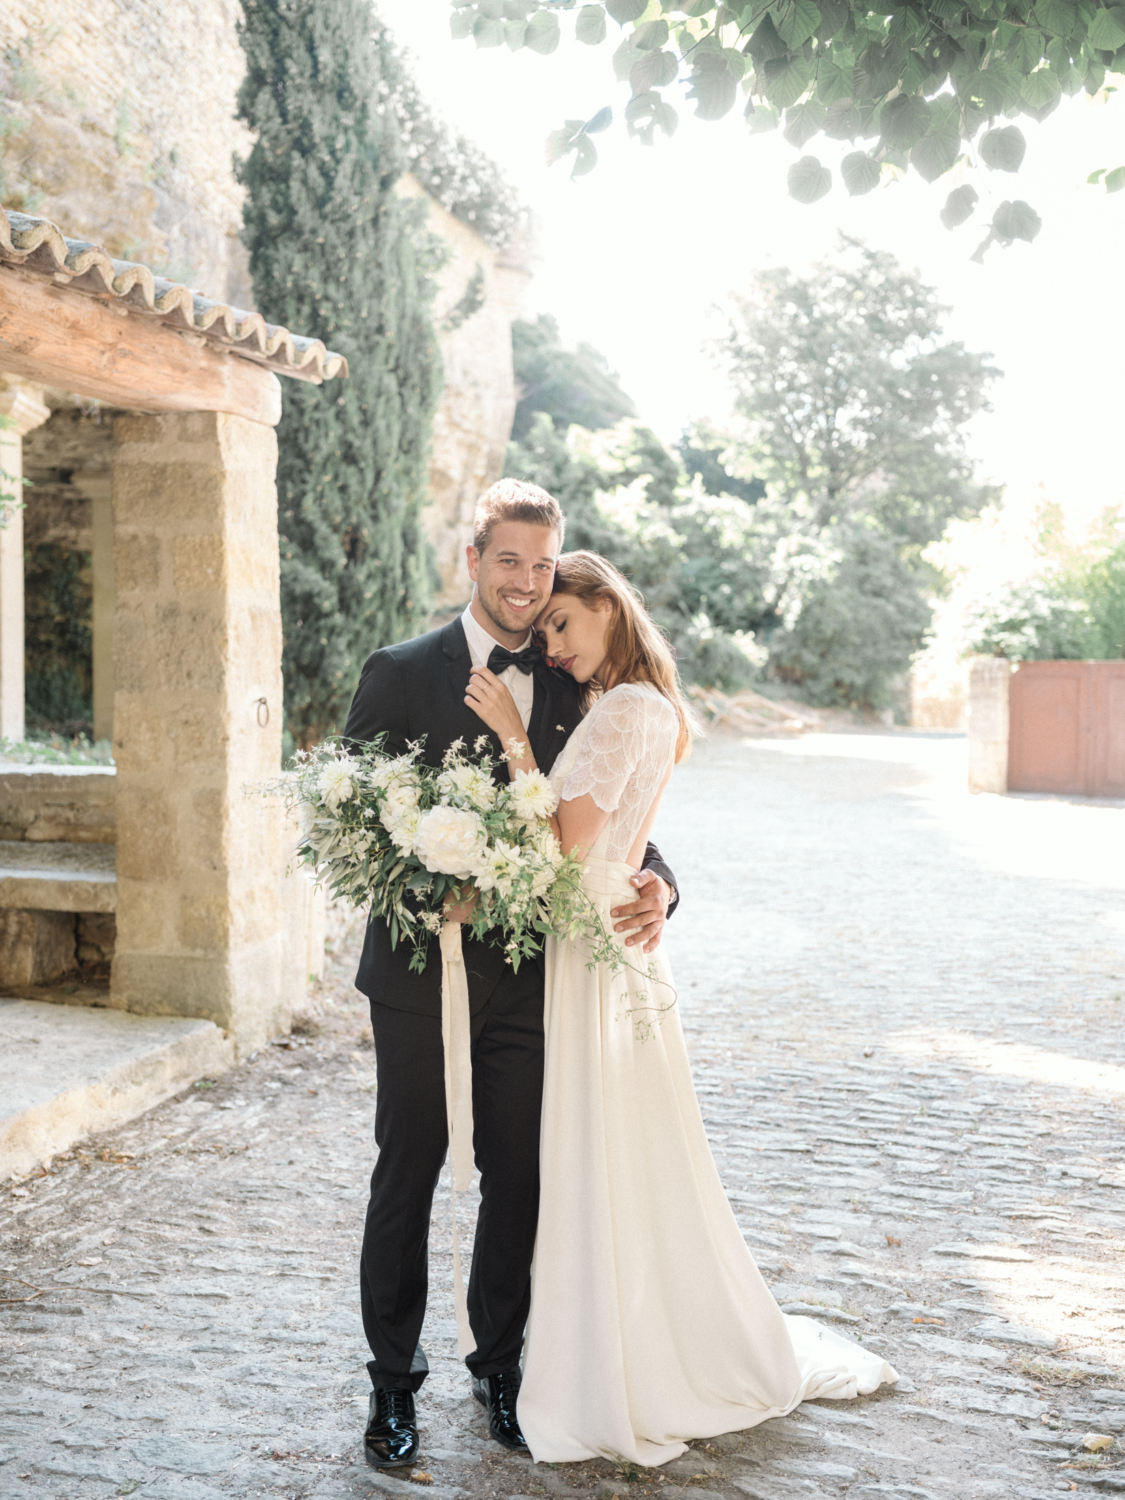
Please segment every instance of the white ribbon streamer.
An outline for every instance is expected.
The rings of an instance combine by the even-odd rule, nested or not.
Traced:
[[[456,1210],[456,1193],[471,1186],[474,1165],[470,1012],[467,975],[463,959],[461,924],[445,921],[440,934],[442,965],[442,1035],[451,1185],[454,1291],[459,1351],[463,1359],[476,1348],[467,1313],[467,1302],[461,1266]]]

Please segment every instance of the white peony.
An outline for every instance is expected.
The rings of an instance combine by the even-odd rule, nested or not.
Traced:
[[[414,851],[428,870],[464,879],[473,875],[488,840],[481,818],[475,812],[440,805],[432,808],[421,816],[413,841]]]
[[[352,765],[345,761],[334,761],[323,767],[318,780],[318,790],[328,810],[333,813],[337,812],[340,806],[355,794]]]
[[[511,781],[510,794],[516,816],[528,827],[547,819],[557,808],[559,799],[547,777],[536,769],[525,772],[519,770]]]
[[[478,767],[466,764],[443,771],[437,781],[438,793],[444,798],[460,797],[479,810],[486,810],[492,807],[496,800],[498,789],[494,781]]]
[[[487,851],[479,861],[475,873],[476,883],[480,891],[485,892],[496,889],[502,897],[511,894],[514,881],[523,863],[520,848],[497,839],[495,846]]]

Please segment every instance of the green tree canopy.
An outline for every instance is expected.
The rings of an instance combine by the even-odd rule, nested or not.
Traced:
[[[555,492],[568,518],[567,546],[587,546],[608,555],[640,589],[674,644],[686,679],[731,688],[747,684],[764,666],[765,680],[792,686],[816,703],[882,708],[893,704],[912,656],[922,643],[942,579],[922,555],[952,519],[976,514],[996,493],[976,480],[965,449],[964,425],[985,406],[988,382],[997,375],[985,356],[943,339],[937,294],[890,256],[844,240],[837,256],[803,276],[781,269],[763,273],[735,306],[728,333],[716,348],[733,384],[735,417],[726,431],[701,423],[671,451],[648,429],[628,421],[607,434],[560,433],[542,412],[508,453],[507,471]]]
[[[986,406],[987,383],[999,374],[986,357],[940,337],[943,309],[935,291],[890,255],[842,238],[839,255],[801,277],[782,267],[759,274],[749,295],[737,298],[728,333],[716,351],[731,380],[738,420],[727,437],[733,468],[772,485],[819,530],[859,515],[867,516],[899,544],[918,549],[940,536],[951,519],[977,513],[989,496],[975,482],[965,446],[964,426]]]
[[[1125,8],[1111,0],[908,0],[870,5],[848,0],[763,0],[718,4],[709,0],[616,0],[578,5],[577,0],[451,0],[453,37],[474,38],[478,47],[501,46],[551,54],[561,43],[560,12],[577,10],[574,35],[580,44],[612,47],[612,71],[630,93],[623,113],[628,132],[651,145],[656,132],[672,135],[679,117],[667,94],[677,85],[703,121],[721,119],[741,103],[750,131],[780,129],[798,153],[818,136],[855,145],[840,165],[844,185],[852,196],[871,192],[887,168],[912,169],[932,183],[969,155],[992,171],[1017,172],[1027,144],[1018,126],[1004,123],[1022,114],[1044,120],[1067,94],[1100,92],[1109,71],[1125,72]],[[595,135],[612,123],[608,105],[589,120],[568,120],[547,140],[548,161],[572,155],[574,176],[596,165]],[[1041,223],[1028,203],[1014,198],[998,205],[977,254],[991,243],[1033,239]],[[815,155],[803,154],[788,171],[789,192],[800,201],[813,203],[832,190],[833,174]],[[979,195],[970,182],[952,189],[940,216],[948,229],[971,218]],[[1125,186],[1125,165],[1092,174],[1112,192]]]
[[[635,416],[637,411],[602,354],[584,342],[571,351],[563,346],[556,319],[543,313],[534,321],[515,321],[512,326],[513,361],[518,395],[512,437],[518,442],[528,433],[535,413],[547,413],[558,430],[564,433],[572,423],[592,430],[602,430],[624,418]]]
[[[1014,659],[1117,659],[1125,657],[1125,516],[1119,506],[1105,510],[1089,536],[1077,545],[1067,540],[1061,509],[1051,504],[1041,511],[1038,544],[1041,562],[1033,576],[979,601],[972,613],[973,650]]]
[[[286,719],[299,744],[317,739],[341,721],[363,660],[375,648],[408,635],[428,618],[431,570],[419,515],[425,499],[430,420],[441,387],[440,358],[429,315],[430,291],[417,209],[393,191],[402,167],[393,114],[380,103],[397,83],[398,58],[384,32],[373,24],[368,0],[245,0],[241,37],[248,68],[239,96],[239,114],[256,133],[256,143],[239,171],[247,190],[244,218],[256,304],[266,318],[322,339],[349,358],[350,379],[321,387],[284,381],[278,476]]]

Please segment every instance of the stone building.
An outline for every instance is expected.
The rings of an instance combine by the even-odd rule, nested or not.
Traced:
[[[242,193],[231,163],[250,149],[251,134],[235,117],[235,101],[244,66],[237,34],[240,0],[91,0],[79,8],[65,0],[8,0],[0,10],[0,204],[46,218],[122,260],[142,262],[172,281],[205,288],[208,296],[241,308],[253,308],[246,253],[240,239]],[[477,154],[466,172],[463,157],[473,149],[435,121],[411,85],[398,102],[414,175],[402,179],[402,191],[430,199],[429,226],[448,248],[434,309],[445,368],[445,387],[435,422],[427,522],[442,580],[439,604],[453,606],[464,599],[462,552],[476,495],[499,475],[516,403],[509,331],[529,275],[529,255],[517,205],[492,164]],[[44,505],[30,515],[30,545],[47,537],[82,554],[89,553],[92,493],[38,469],[34,444],[26,459]]]
[[[43,1047],[40,1103],[13,1109],[28,1079],[6,1077],[0,1109],[0,1166],[34,1164],[93,1123],[109,1123],[264,1043],[288,1025],[324,949],[310,885],[287,870],[293,839],[279,800],[259,790],[279,770],[281,747],[281,634],[275,432],[282,408],[278,375],[320,383],[347,374],[345,361],[322,346],[107,255],[102,248],[64,237],[50,221],[0,211],[0,487],[19,495],[25,446],[66,492],[83,496],[94,566],[94,699],[112,724],[115,768],[6,767],[0,778],[0,991],[25,997],[0,1002],[5,1037],[44,1024],[57,1041],[61,1023],[37,1019],[36,1001],[96,1004],[77,1046],[80,1088],[59,1096],[55,1054]],[[13,739],[23,732],[23,595],[21,514],[17,507],[0,533],[0,723]],[[91,1087],[89,1058],[124,1048],[132,1063],[111,1087]],[[90,984],[49,988],[77,966],[91,969]],[[106,1047],[106,1012],[127,1012],[133,1030],[109,1022],[112,1046]]]

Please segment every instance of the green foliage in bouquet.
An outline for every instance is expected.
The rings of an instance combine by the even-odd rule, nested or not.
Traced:
[[[423,628],[429,611],[430,563],[421,523],[431,419],[441,387],[440,357],[430,317],[429,242],[420,225],[425,206],[398,198],[394,187],[405,166],[394,111],[381,102],[400,82],[401,63],[365,0],[246,0],[240,35],[248,69],[239,94],[239,114],[258,138],[238,173],[247,191],[244,219],[256,305],[267,319],[322,339],[349,358],[351,378],[323,387],[285,380],[279,438],[278,487],[286,723],[298,745],[314,742],[340,721],[363,660],[371,650]]]
[[[817,136],[856,147],[840,163],[844,186],[852,197],[872,192],[886,172],[912,170],[931,183],[961,164],[981,162],[989,172],[1017,173],[1027,144],[1017,125],[1003,123],[1024,114],[1041,122],[1057,108],[1063,95],[1100,93],[1108,72],[1125,72],[1125,8],[1111,0],[948,0],[871,6],[860,0],[617,0],[580,4],[575,0],[451,0],[453,38],[473,38],[477,46],[552,53],[561,43],[560,11],[576,11],[574,37],[580,45],[613,47],[612,73],[630,92],[623,114],[628,133],[647,144],[675,132],[679,116],[666,94],[677,83],[700,120],[717,121],[741,106],[750,133],[780,129],[798,154]],[[608,105],[589,119],[569,119],[547,138],[547,162],[570,157],[576,178],[592,170],[598,159],[593,138],[613,122]],[[974,258],[992,244],[1034,239],[1041,226],[1038,214],[1020,198],[998,205]],[[789,193],[800,202],[815,203],[833,188],[833,173],[812,154],[801,154],[788,171]],[[970,220],[980,195],[967,181],[951,190],[940,216],[947,230]],[[1113,192],[1125,187],[1125,167],[1095,171],[1088,180]]]
[[[483,736],[474,747],[476,759],[469,759],[460,740],[446,752],[440,769],[424,764],[421,744],[396,757],[383,752],[380,740],[353,754],[338,740],[326,740],[309,752],[298,752],[286,777],[268,789],[281,792],[302,818],[303,836],[296,854],[336,898],[356,908],[368,907],[388,924],[393,947],[403,940],[412,946],[410,969],[420,973],[426,965],[428,942],[440,929],[446,904],[475,903],[466,924],[472,935],[502,945],[513,968],[541,947],[545,934],[564,935],[585,929],[588,903],[581,889],[582,861],[563,855],[549,821],[558,801],[547,778],[537,771],[519,772],[511,782],[494,780],[497,761],[483,753],[487,742]]]

